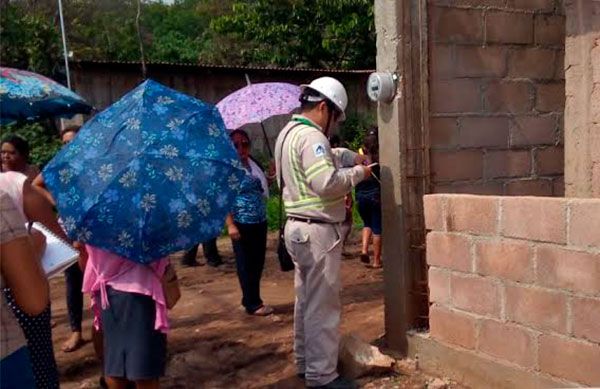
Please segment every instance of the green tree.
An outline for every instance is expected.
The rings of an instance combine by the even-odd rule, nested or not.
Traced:
[[[276,64],[281,66],[325,68],[372,68],[376,57],[373,9],[373,2],[369,0],[283,0],[276,2],[268,0],[256,0],[251,2],[245,1],[234,1],[231,14],[222,16],[214,20],[211,25],[213,31],[218,34],[229,36],[237,45],[240,61],[245,64]]]
[[[13,3],[3,4],[0,13],[0,63],[4,66],[9,66],[32,71],[51,76],[57,76],[61,70],[60,60],[61,56],[60,36],[52,17],[42,12],[38,12],[32,8],[28,9],[25,4]]]

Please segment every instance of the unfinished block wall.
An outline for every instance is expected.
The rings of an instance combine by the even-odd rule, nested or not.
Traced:
[[[427,237],[427,261],[429,266],[430,312],[430,335],[437,341],[457,349],[547,380],[543,387],[579,385],[600,386],[600,233],[600,199],[576,199],[537,197],[511,197],[437,194],[424,196],[426,225],[430,232]],[[508,387],[491,381],[488,387]]]
[[[433,192],[521,195],[564,196],[563,120],[565,100],[564,69],[565,19],[561,0],[430,0],[428,4],[430,142],[431,184]]]

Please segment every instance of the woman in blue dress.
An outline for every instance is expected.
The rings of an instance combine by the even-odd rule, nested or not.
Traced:
[[[242,292],[242,304],[248,314],[260,316],[266,316],[273,313],[273,309],[263,303],[260,294],[260,283],[265,261],[267,233],[266,202],[268,195],[268,185],[267,180],[261,168],[250,156],[250,139],[246,132],[238,129],[231,133],[231,138],[243,165],[247,172],[241,184],[241,188],[235,200],[232,212],[227,218],[226,222],[228,233],[231,239],[236,259],[237,272]]]

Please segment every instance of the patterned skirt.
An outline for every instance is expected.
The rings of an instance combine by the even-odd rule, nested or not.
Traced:
[[[40,314],[35,316],[31,316],[22,311],[17,305],[9,288],[4,288],[3,292],[8,305],[12,310],[25,336],[31,359],[35,381],[38,389],[52,389],[59,388],[59,379],[58,370],[54,356],[51,327],[51,309],[50,305]]]

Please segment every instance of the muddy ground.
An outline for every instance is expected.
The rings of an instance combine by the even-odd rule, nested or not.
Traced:
[[[219,239],[219,250],[227,264],[217,269],[208,266],[180,268],[177,254],[173,258],[182,286],[182,299],[170,313],[172,330],[168,336],[168,362],[167,375],[160,383],[166,388],[303,388],[303,382],[296,378],[292,355],[293,289],[293,274],[279,272],[275,251],[276,235],[270,235],[268,255],[262,285],[262,300],[274,307],[276,314],[270,317],[255,317],[247,315],[240,307],[241,296],[230,243],[227,238]],[[342,298],[343,302],[342,333],[354,332],[367,342],[374,342],[384,334],[383,315],[383,283],[382,270],[367,269],[358,259],[359,249],[357,238],[359,234],[355,232],[345,251],[342,269],[343,287]],[[53,310],[55,351],[63,388],[96,388],[99,377],[100,367],[95,357],[91,343],[69,354],[60,351],[60,346],[69,334],[63,277],[59,277],[51,281]],[[362,378],[360,384],[369,388],[425,388],[431,379],[419,373],[408,375],[391,373],[386,376]],[[84,321],[84,337],[89,340],[91,320],[86,297]],[[204,262],[200,249],[199,262]]]

